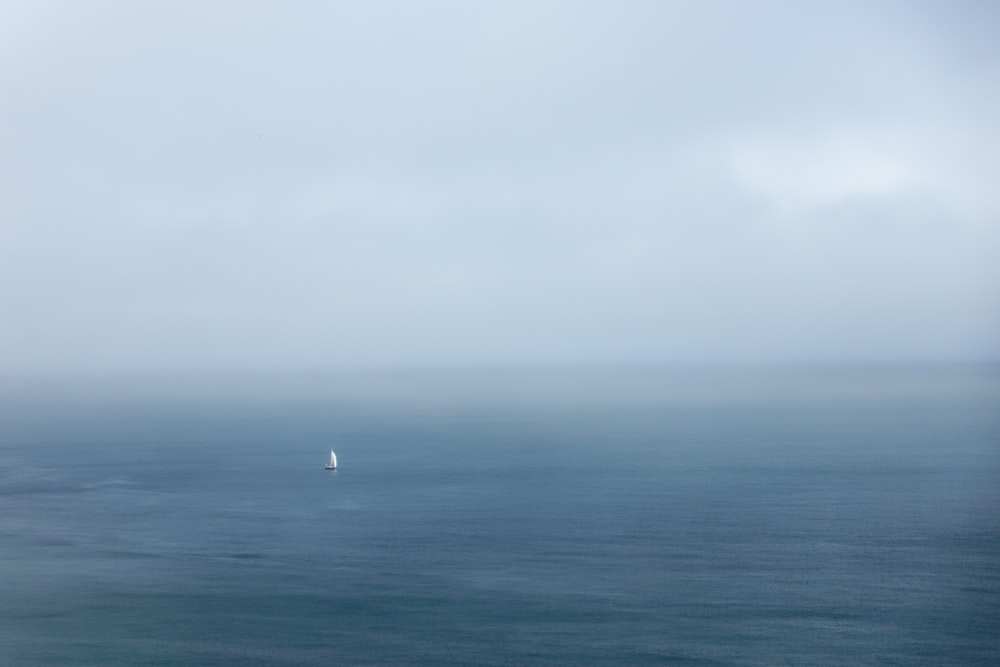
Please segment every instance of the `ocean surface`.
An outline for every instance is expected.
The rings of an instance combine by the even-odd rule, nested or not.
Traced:
[[[3,380],[0,384],[0,665],[1000,665],[1000,368],[992,365],[883,368],[419,373],[282,377]],[[324,471],[331,446],[338,454],[340,470]]]

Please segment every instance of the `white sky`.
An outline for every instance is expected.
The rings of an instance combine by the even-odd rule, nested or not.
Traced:
[[[1000,4],[991,2],[340,2],[94,2],[0,2],[0,373],[123,370],[313,369],[453,365],[952,360],[1000,359],[1000,39]]]

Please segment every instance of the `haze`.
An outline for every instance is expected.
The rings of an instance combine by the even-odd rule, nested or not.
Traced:
[[[1000,358],[1000,39],[1000,5],[989,2],[289,2],[3,2],[0,19],[0,373],[253,369],[342,369],[428,366],[989,360]]]

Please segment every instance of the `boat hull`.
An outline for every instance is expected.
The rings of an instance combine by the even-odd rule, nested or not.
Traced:
[[[325,468],[327,470],[334,470],[338,469],[334,466],[326,465]]]

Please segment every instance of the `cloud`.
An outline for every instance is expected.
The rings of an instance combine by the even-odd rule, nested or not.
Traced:
[[[864,142],[827,139],[818,145],[805,145],[801,142],[784,145],[769,144],[736,149],[731,159],[734,172],[741,185],[752,192],[765,197],[779,209],[800,211],[804,208],[825,206],[859,198],[892,198],[915,191],[922,184],[918,168],[909,161],[886,150],[881,150]]]
[[[1000,49],[983,28],[992,9],[975,4],[952,10],[906,3],[807,5],[785,2],[700,4],[660,2],[590,3],[551,2],[481,6],[458,2],[335,4],[64,3],[32,11],[4,4],[11,39],[0,46],[0,267],[0,370],[433,364],[869,358],[976,358],[1000,355],[1000,324],[991,306],[1000,278],[989,249],[1000,246],[995,77]]]
[[[897,130],[840,130],[828,128],[818,136],[794,137],[780,136],[745,140],[729,149],[727,160],[738,185],[748,192],[766,200],[770,206],[786,215],[804,215],[809,211],[856,201],[902,201],[922,200],[942,207],[959,222],[971,216],[979,219],[998,210],[996,190],[990,183],[990,170],[984,170],[978,150],[961,144],[968,138],[934,136],[934,127],[924,127],[922,132],[903,133]]]

